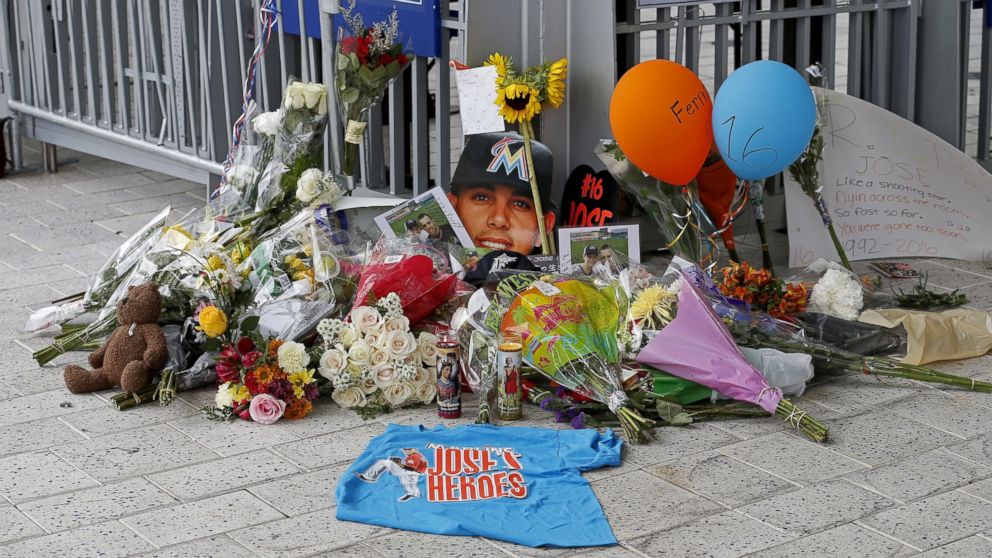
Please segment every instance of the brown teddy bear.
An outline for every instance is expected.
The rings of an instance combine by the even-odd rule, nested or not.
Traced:
[[[127,294],[120,301],[117,306],[118,327],[114,330],[103,346],[89,355],[88,362],[95,369],[91,372],[77,365],[70,365],[65,368],[64,379],[70,392],[77,394],[103,390],[118,385],[127,392],[135,392],[146,386],[154,375],[165,363],[167,356],[166,340],[157,323],[162,307],[162,299],[154,282],[129,287]]]

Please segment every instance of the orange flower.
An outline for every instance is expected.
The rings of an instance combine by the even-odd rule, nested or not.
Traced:
[[[275,379],[275,372],[270,365],[265,364],[256,368],[252,373],[260,384],[267,385]]]
[[[309,400],[300,398],[291,398],[288,402],[284,415],[284,418],[292,420],[302,419],[312,412],[313,406]]]
[[[267,349],[268,356],[273,359],[278,358],[277,352],[279,348],[283,343],[283,341],[278,339],[273,339],[268,342]]]

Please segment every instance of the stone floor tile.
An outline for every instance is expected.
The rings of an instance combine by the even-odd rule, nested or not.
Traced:
[[[966,441],[947,446],[947,450],[961,457],[988,467],[992,467],[992,432]]]
[[[26,286],[49,283],[62,280],[83,277],[82,275],[75,270],[62,264],[54,264],[41,267],[30,273],[26,273],[13,271],[0,274],[0,291],[3,291]]]
[[[346,547],[392,531],[378,526],[359,523],[337,521],[333,516],[333,510],[320,510],[308,514],[270,522],[260,525],[231,532],[230,536],[257,554],[267,557],[299,557],[312,555]],[[320,525],[321,529],[313,529],[313,525]]]
[[[343,464],[300,474],[296,474],[249,487],[248,490],[273,507],[288,516],[295,516],[336,506],[335,492],[338,481],[351,464]]]
[[[739,508],[739,510],[749,516],[800,536],[807,535],[853,521],[862,517],[892,506],[895,502],[878,494],[864,489],[844,480],[833,480],[805,488],[798,491],[776,496]]]
[[[803,485],[809,484],[836,477],[867,468],[866,465],[832,451],[826,447],[786,433],[778,433],[720,448],[719,452],[773,474]]]
[[[299,472],[298,468],[285,460],[266,450],[258,450],[247,453],[149,475],[148,479],[183,501],[197,500],[206,496],[242,488]]]
[[[73,395],[64,388],[25,396],[4,402],[0,407],[0,427],[50,417],[54,417],[97,407],[103,404],[100,400],[90,394],[80,395]]]
[[[68,182],[63,184],[69,189],[81,195],[93,194],[110,190],[122,189],[152,183],[152,179],[137,172],[113,176],[103,176],[86,180]]]
[[[280,519],[284,516],[246,491],[238,491],[167,508],[154,510],[124,518],[122,522],[158,547],[179,543],[215,535]],[[314,531],[312,524],[306,534]],[[317,532],[325,530],[317,528]]]
[[[885,410],[877,410],[862,414],[825,422],[830,430],[828,446],[832,450],[870,465],[875,466],[894,460],[908,457],[938,447],[956,442],[958,438],[948,433],[925,426],[901,416]]]
[[[486,540],[501,552],[510,556],[522,558],[556,558],[577,555],[580,551],[570,548],[548,547],[541,547],[535,548],[497,540],[488,539]],[[493,556],[503,557],[503,554],[497,554]]]
[[[228,422],[211,421],[201,416],[194,416],[169,423],[187,435],[224,456],[234,455],[274,446],[278,444],[299,440],[298,436],[288,431],[274,426],[239,420]]]
[[[40,303],[46,305],[61,297],[60,293],[45,284],[35,284],[32,285],[0,291],[0,309],[5,309],[18,308],[27,305]]]
[[[169,421],[194,416],[199,416],[199,411],[180,401],[175,401],[171,404],[164,407],[156,403],[146,404],[122,411],[108,406],[63,416],[62,420],[77,430],[90,437],[100,436],[144,427]],[[117,394],[120,390],[114,389],[111,393]]]
[[[944,361],[928,364],[928,366],[932,366],[942,372],[973,378],[977,378],[981,376],[988,376],[992,371],[992,355],[984,355],[979,357],[950,361]],[[940,389],[953,392],[961,393],[961,389],[950,386],[934,386]]]
[[[952,289],[972,286],[989,282],[992,278],[986,275],[982,275],[975,273],[956,267],[950,267],[936,263],[925,262],[916,264],[917,270],[922,274],[926,275],[928,283],[934,285]],[[908,291],[912,288],[913,284],[909,284],[903,289]]]
[[[76,558],[112,558],[130,556],[154,549],[152,545],[142,539],[124,525],[117,521],[112,521],[26,540],[0,547],[0,554],[12,558],[23,558],[69,556]]]
[[[960,491],[982,499],[987,501],[992,502],[992,478],[988,478],[983,480],[974,482],[961,487]]]
[[[913,397],[928,392],[928,388],[913,382],[889,378],[854,376],[843,376],[830,381],[812,386],[805,392],[804,397],[812,400],[822,406],[833,410],[843,415],[853,415],[876,409],[889,402]]]
[[[196,185],[184,180],[173,180],[165,182],[149,183],[128,187],[127,191],[141,198],[149,198],[165,196],[186,192],[192,189],[202,190],[202,186],[197,187]]]
[[[26,513],[49,532],[57,532],[138,513],[151,509],[176,504],[176,500],[143,478],[137,478],[31,501],[20,505],[19,509]]]
[[[992,540],[976,535],[933,549],[918,555],[921,558],[986,558],[992,555]]]
[[[332,433],[279,445],[273,448],[277,453],[310,470],[344,462],[349,462],[358,457],[372,439],[385,431],[385,426],[375,423],[347,430]]]
[[[84,436],[56,418],[47,418],[39,420],[0,427],[0,457],[20,453],[39,450],[75,441],[84,440]]]
[[[857,484],[871,489],[901,502],[909,501],[952,489],[992,475],[992,469],[958,457],[943,449],[937,449],[907,457],[873,469],[848,475],[847,479]]]
[[[141,554],[139,558],[244,558],[249,555],[249,551],[244,547],[226,535],[218,535],[211,537],[190,541],[170,546],[145,554]]]
[[[665,427],[656,429],[657,442],[649,444],[627,444],[624,459],[641,466],[652,465],[684,457],[696,453],[735,443],[742,439],[710,424],[704,423],[690,425],[683,427]]]
[[[862,519],[860,523],[921,550],[928,550],[992,528],[992,504],[958,491],[952,491],[916,501],[883,511],[873,516]]]
[[[191,209],[203,207],[203,202],[186,192],[176,194],[162,197],[136,199],[132,201],[124,201],[113,204],[113,207],[118,209],[127,214],[145,214],[163,209],[167,205],[171,206],[174,210],[185,212]],[[145,220],[147,221],[150,217],[146,215]]]
[[[22,393],[4,382],[0,382],[0,402],[19,397],[23,395]]]
[[[4,383],[13,386],[17,386],[17,391],[24,395],[29,395],[52,391],[65,390],[63,370],[50,368],[34,368],[25,370],[25,369],[6,371],[2,372],[0,376]],[[0,399],[2,399],[2,393],[0,393]]]
[[[167,425],[156,425],[147,428],[128,431],[56,447],[53,451],[102,482],[157,472],[217,458],[217,453],[193,441]]]
[[[131,174],[140,172],[144,169],[127,164],[115,161],[111,161],[100,159],[81,161],[77,166],[102,177],[112,177]]]
[[[647,555],[655,557],[692,558],[703,556],[715,558],[731,558],[745,555],[779,543],[791,540],[793,536],[733,511],[729,511],[716,515],[702,518],[680,526],[630,541],[630,546]]]
[[[992,394],[973,393],[965,394],[960,391],[952,393],[936,390],[911,399],[904,400],[887,405],[891,411],[924,424],[964,438],[970,438],[987,432],[992,418]]]
[[[46,532],[28,517],[12,506],[8,505],[0,505],[0,537],[0,545],[36,535],[42,535]],[[0,555],[4,552],[3,547],[0,546]]]
[[[0,460],[0,471],[4,471],[0,478],[0,494],[16,504],[38,498],[60,493],[99,485],[93,479],[49,451],[37,451],[9,456]]]
[[[618,540],[626,540],[670,527],[724,510],[719,504],[696,495],[643,471],[635,471],[631,473],[594,482],[592,486],[602,506]]]
[[[787,424],[782,420],[776,417],[768,416],[769,417],[740,418],[716,421],[709,424],[714,428],[724,431],[741,440],[750,440],[775,433],[782,432],[789,428]]]
[[[751,554],[747,558],[789,558],[821,556],[828,556],[832,558],[899,558],[916,553],[911,548],[891,539],[853,523],[843,525]]]
[[[383,558],[382,555],[362,543],[358,543],[353,545],[313,555],[316,557],[325,558]],[[502,555],[498,558],[507,558]]]
[[[287,420],[277,422],[278,427],[289,431],[300,437],[309,437],[352,428],[368,423],[354,412],[340,407],[325,400],[323,404],[315,405],[314,411],[303,420]]]
[[[795,484],[750,466],[745,463],[716,452],[712,451],[696,454],[643,469],[674,484],[713,499],[729,507],[734,508],[752,501],[795,490],[800,487]]]
[[[477,558],[489,557],[499,554],[499,550],[481,538],[460,536],[447,536],[404,531],[368,540],[365,545],[387,558],[434,558],[443,550],[443,555],[471,558]]]
[[[578,558],[578,557],[585,558],[640,558],[641,554],[637,553],[622,546],[615,546],[611,547],[598,548],[590,551],[585,551],[572,555]]]

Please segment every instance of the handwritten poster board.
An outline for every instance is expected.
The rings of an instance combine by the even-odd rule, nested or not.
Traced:
[[[992,259],[992,176],[968,156],[935,135],[896,115],[865,101],[833,91],[825,91],[824,156],[821,171],[824,198],[838,235],[851,260],[886,258],[935,257],[974,260]],[[809,199],[786,173],[786,203],[790,249],[790,267],[804,266],[821,257],[837,261],[836,251],[818,213]]]

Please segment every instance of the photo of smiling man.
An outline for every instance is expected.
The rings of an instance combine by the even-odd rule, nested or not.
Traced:
[[[513,132],[472,135],[468,138],[452,179],[448,196],[476,248],[483,250],[505,250],[527,255],[540,253],[538,225],[525,156],[523,137]],[[545,221],[550,237],[555,223],[555,215],[549,199],[553,161],[551,151],[543,144],[532,141],[532,153]]]

